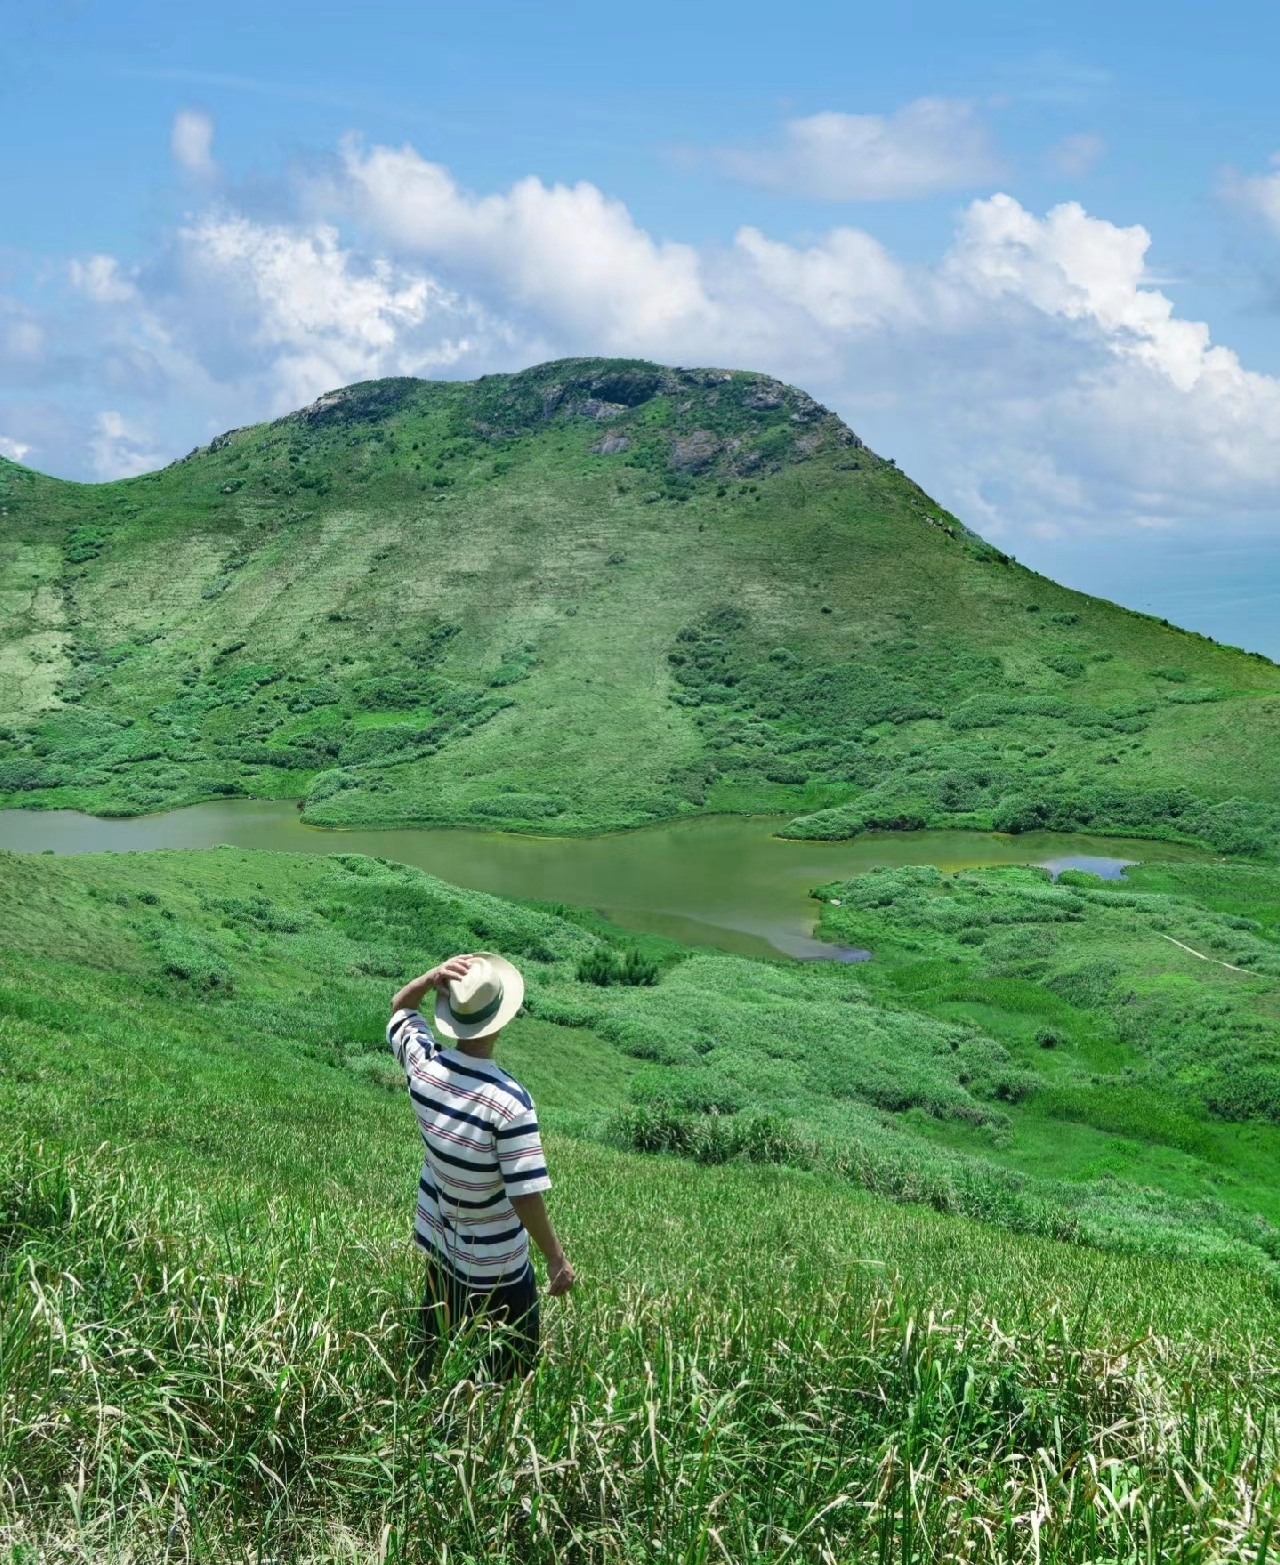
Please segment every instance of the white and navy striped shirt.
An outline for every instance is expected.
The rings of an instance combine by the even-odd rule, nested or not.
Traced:
[[[393,1015],[387,1027],[388,1042],[404,1070],[426,1149],[419,1187],[415,1227],[415,1239],[469,1286],[493,1287],[518,1280],[528,1265],[528,1239],[509,1199],[550,1189],[534,1104],[528,1093],[494,1062],[439,1045],[420,1012],[402,1009]]]

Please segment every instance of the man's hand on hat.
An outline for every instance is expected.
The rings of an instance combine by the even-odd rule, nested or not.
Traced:
[[[464,977],[475,957],[470,954],[458,954],[447,959],[436,967],[412,980],[401,988],[392,999],[392,1013],[404,1009],[416,1010],[428,990],[442,990],[446,985]]]
[[[474,959],[472,954],[460,954],[449,958],[430,971],[425,977],[428,987],[439,991],[452,982],[460,979],[465,975]]]

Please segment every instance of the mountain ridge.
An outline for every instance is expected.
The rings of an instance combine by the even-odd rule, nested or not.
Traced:
[[[847,835],[870,826],[1107,827],[1210,841],[1225,851],[1271,855],[1280,839],[1280,673],[1271,662],[1049,582],[989,545],[804,392],[750,371],[673,369],[636,360],[573,359],[467,383],[390,379],[341,388],[272,423],[231,429],[161,471],[104,485],[72,485],[5,462],[0,481],[0,800],[131,814],[217,796],[301,797],[316,824],[424,821],[563,833],[615,829],[707,809],[791,814],[796,835]]]

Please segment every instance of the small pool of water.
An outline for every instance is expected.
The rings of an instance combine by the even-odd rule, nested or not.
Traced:
[[[1124,870],[1138,861],[1131,859],[1075,854],[1069,854],[1062,857],[1042,860],[1040,864],[1051,872],[1052,878],[1056,881],[1061,873],[1068,870],[1083,871],[1107,880],[1126,880]],[[1148,858],[1153,856],[1148,850]]]
[[[246,848],[315,853],[358,852],[413,864],[449,882],[492,893],[593,907],[621,926],[747,955],[787,955],[801,959],[861,960],[867,953],[814,940],[816,909],[808,894],[813,887],[879,866],[930,864],[949,870],[1004,864],[1036,864],[1116,875],[1141,858],[1198,858],[1207,856],[1179,846],[1104,837],[1043,833],[1015,836],[959,831],[869,833],[843,844],[790,842],[773,836],[785,817],[701,817],[616,835],[591,838],[539,838],[451,829],[406,828],[335,831],[303,825],[293,802],[227,800],[142,818],[104,819],[66,811],[0,810],[0,848],[25,852],[77,853],[211,847],[223,843]]]

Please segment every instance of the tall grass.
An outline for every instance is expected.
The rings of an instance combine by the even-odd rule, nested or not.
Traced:
[[[719,1035],[801,1039],[780,968],[691,956],[653,988],[577,984],[572,972],[593,933],[358,858],[323,862],[225,851],[103,861],[12,860],[0,919],[0,1106],[0,1546],[12,1559],[540,1561],[1242,1561],[1265,1565],[1277,1506],[1280,1295],[1254,1257],[1265,1226],[1238,1212],[1239,1245],[1196,1265],[1158,1191],[1119,1186],[1105,1211],[1087,1185],[1054,1187],[1084,1225],[1132,1219],[1106,1250],[1050,1242],[1031,1205],[1013,1207],[996,1184],[934,1182],[926,1164],[891,1161],[870,1133],[828,1164],[761,1112],[714,1052],[641,1072],[593,1032],[533,1016],[515,1026],[502,1051],[545,1109],[555,1217],[582,1277],[573,1298],[546,1304],[547,1353],[528,1382],[486,1384],[482,1341],[456,1344],[425,1385],[412,1369],[420,1264],[407,1238],[421,1147],[406,1103],[359,1080],[352,1064],[380,1033],[389,967],[404,972],[413,943],[480,934],[531,961],[542,992],[654,1030],[713,1010]],[[903,1070],[908,1012],[830,996],[851,977],[829,974],[818,1007],[834,1039],[883,1013],[886,1062]],[[234,988],[210,990],[162,969],[157,936],[182,929],[233,968]],[[646,1156],[556,1132],[616,1112]],[[760,1054],[761,1076],[785,1089],[787,1058]],[[1151,1233],[1169,1233],[1174,1262],[1152,1253]],[[924,977],[951,964],[914,962],[892,970]]]
[[[121,1173],[107,1154],[63,1159],[29,1144],[6,1153],[0,1219],[0,1522],[13,1559],[21,1546],[65,1558],[247,1558],[497,1561],[929,1561],[1264,1561],[1280,1504],[1280,1458],[1272,1410],[1280,1381],[1274,1351],[1152,1335],[1112,1343],[1085,1308],[1027,1319],[996,1297],[948,1309],[875,1265],[779,1265],[764,1245],[716,1289],[698,1285],[693,1261],[683,1276],[622,1274],[549,1313],[547,1351],[528,1380],[503,1387],[477,1379],[475,1344],[457,1343],[426,1384],[411,1369],[418,1263],[382,1213],[325,1193],[314,1203],[201,1198],[161,1175]]]

